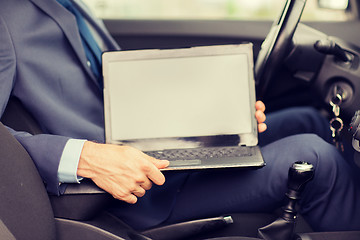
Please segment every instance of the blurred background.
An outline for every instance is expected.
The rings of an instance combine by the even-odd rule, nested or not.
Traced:
[[[194,20],[198,19],[209,20],[234,20],[238,19],[245,20],[262,20],[275,19],[282,10],[285,0],[83,0],[92,10],[97,17],[104,19],[181,19]],[[347,21],[351,20],[352,15],[347,12],[348,0],[308,0],[302,19],[302,20],[319,21]]]

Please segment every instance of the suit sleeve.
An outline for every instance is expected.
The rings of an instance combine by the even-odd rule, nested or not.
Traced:
[[[49,193],[58,195],[62,193],[57,177],[57,173],[60,159],[65,145],[69,138],[60,136],[49,135],[49,134],[33,135],[23,132],[17,132],[9,128],[11,132],[27,151],[33,160],[45,184],[46,188]],[[0,92],[0,114],[3,115],[5,109],[15,83],[16,71],[16,53],[13,46],[12,40],[5,22],[0,14]]]

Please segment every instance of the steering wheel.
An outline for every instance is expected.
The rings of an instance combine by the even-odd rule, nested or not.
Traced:
[[[257,97],[262,100],[276,72],[289,52],[290,48],[292,45],[292,39],[306,3],[306,0],[287,0],[279,18],[274,22],[269,33],[268,34],[262,45],[255,64],[255,75],[257,91]]]

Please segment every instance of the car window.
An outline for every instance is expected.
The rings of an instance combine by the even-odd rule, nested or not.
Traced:
[[[229,19],[252,20],[266,20],[273,19],[277,16],[285,1],[283,0],[83,0],[93,11],[96,16],[105,19],[193,19],[206,19],[210,20],[219,19],[229,20]],[[320,21],[345,21],[352,18],[351,11],[346,11],[348,4],[348,0],[308,0],[303,15],[303,20]]]

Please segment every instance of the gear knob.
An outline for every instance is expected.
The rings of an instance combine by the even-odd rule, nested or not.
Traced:
[[[287,204],[283,207],[282,216],[280,217],[272,223],[258,230],[259,235],[262,239],[267,240],[288,240],[293,239],[294,235],[294,230],[296,222],[296,218],[297,214],[296,207],[297,202],[300,198],[301,193],[304,188],[305,184],[313,178],[314,174],[314,168],[312,164],[304,162],[296,162],[289,168],[288,177],[288,190],[286,194],[287,198]]]
[[[286,194],[288,198],[288,202],[283,208],[283,213],[282,218],[287,221],[295,221],[297,212],[296,209],[296,204],[300,197],[305,185],[313,178],[314,174],[314,168],[312,164],[305,162],[296,162],[289,168],[288,179],[288,190]]]
[[[289,190],[292,190],[297,192],[300,193],[303,189],[306,183],[310,181],[313,178],[314,174],[314,168],[312,164],[306,162],[302,162],[298,161],[300,162],[296,162],[289,168],[288,179],[288,186]]]

